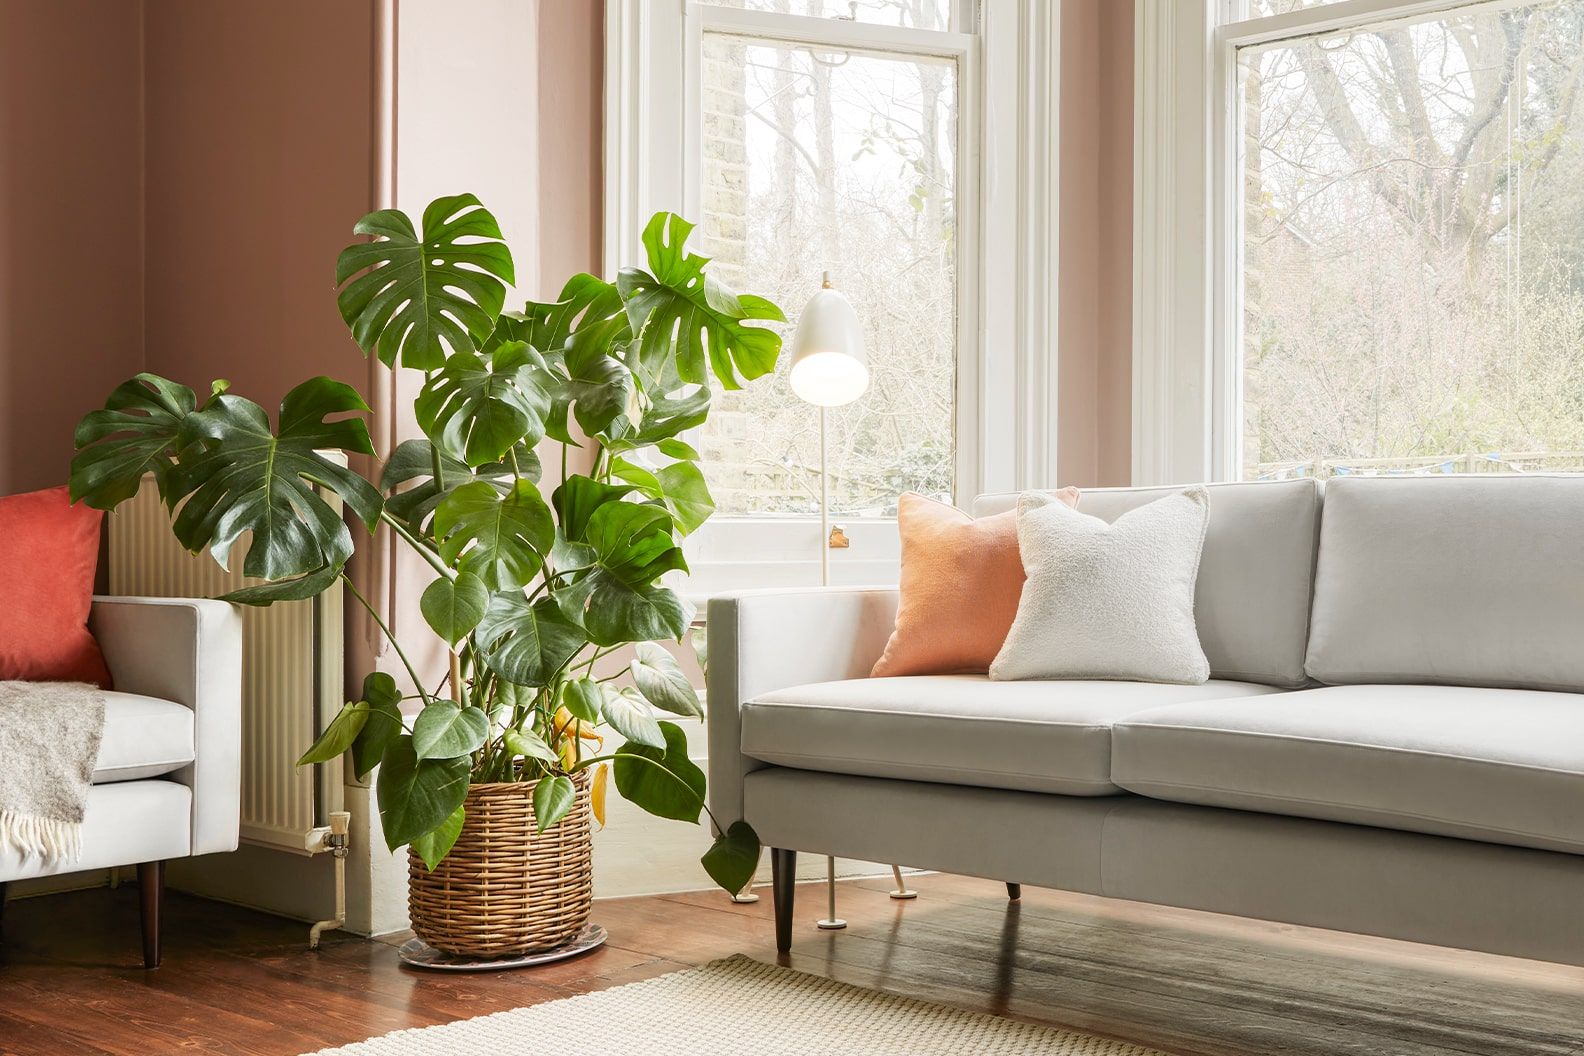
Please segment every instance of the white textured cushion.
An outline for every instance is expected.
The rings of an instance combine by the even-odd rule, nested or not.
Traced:
[[[1118,723],[1113,732],[1113,780],[1122,787],[1152,798],[1262,812],[1294,815],[1584,854],[1584,699],[1568,693],[1470,687],[1361,685],[1297,691],[1253,700],[1178,703],[1139,713]]]
[[[1028,492],[1018,502],[1019,545],[1027,578],[1012,628],[989,673],[994,680],[1053,679],[1112,679],[1195,684],[1207,681],[1210,667],[1197,635],[1194,616],[1194,591],[1207,522],[1209,498],[1202,486],[1169,495],[1120,516],[1112,524],[1074,510],[1044,493]]]
[[[123,692],[106,692],[104,733],[92,778],[94,785],[136,780],[167,774],[191,764],[194,759],[194,714],[191,709],[175,702]]]
[[[1292,688],[1308,684],[1304,666],[1322,500],[1320,484],[1311,478],[1294,480],[1208,484],[1210,510],[1195,592],[1195,624],[1214,679],[1257,682]],[[1109,521],[1181,488],[1153,486],[1136,488],[1085,488],[1081,503],[1082,512]],[[981,495],[973,504],[974,516],[982,517],[1016,508],[1017,493]]]
[[[750,757],[786,767],[857,775],[1077,795],[1110,795],[1121,791],[1111,781],[1111,726],[1124,716],[1172,703],[1276,693],[1271,686],[1217,681],[1194,686],[1111,681],[993,682],[980,675],[940,675],[858,679],[811,684],[762,694],[741,706],[741,750]]]

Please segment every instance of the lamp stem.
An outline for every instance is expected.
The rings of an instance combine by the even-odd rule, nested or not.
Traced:
[[[829,555],[829,513],[826,408],[821,406],[819,412],[819,445],[821,528],[819,541],[821,569],[821,586],[830,586]]]

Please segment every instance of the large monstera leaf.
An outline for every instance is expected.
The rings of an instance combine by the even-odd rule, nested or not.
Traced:
[[[548,684],[555,674],[587,642],[581,629],[564,615],[553,601],[546,599],[531,603],[521,591],[506,591],[492,596],[483,619],[475,630],[474,639],[483,650],[486,664],[509,683],[532,686]]]
[[[202,411],[186,416],[178,442],[186,449],[177,471],[182,492],[190,492],[172,524],[177,538],[193,553],[207,547],[222,567],[227,567],[232,546],[245,531],[253,536],[243,567],[244,574],[272,581],[315,574],[322,580],[327,570],[340,568],[352,552],[352,538],[339,513],[313,490],[316,483],[333,490],[371,530],[377,524],[382,503],[379,491],[358,475],[319,453],[334,449],[361,454],[374,453],[366,425],[361,419],[326,420],[331,415],[369,410],[352,387],[320,376],[293,388],[282,401],[277,432],[272,432],[267,414],[257,404],[237,396],[219,395]],[[256,603],[281,597],[238,598]]]
[[[514,324],[519,320],[526,330],[512,330],[512,334],[544,352],[560,352],[576,332],[602,345],[623,341],[630,336],[628,319],[622,298],[616,285],[589,274],[574,275],[564,286],[556,302],[528,302],[521,317],[503,317],[503,325]]]
[[[583,547],[588,556],[588,565],[556,593],[565,615],[581,624],[591,642],[603,646],[662,639],[680,639],[693,617],[689,607],[672,591],[655,583],[667,571],[687,569],[681,548],[674,544],[671,514],[658,506],[619,501],[601,504],[588,519]]]
[[[454,490],[436,507],[434,529],[443,560],[478,577],[490,591],[520,589],[533,580],[556,539],[553,517],[534,484],[523,479],[503,494],[486,480],[466,484]]]
[[[452,356],[440,370],[429,377],[414,403],[418,421],[431,440],[445,453],[473,468],[499,461],[520,444],[535,445],[544,436],[544,419],[551,409],[551,397],[544,387],[550,380],[543,359],[526,342],[515,340],[499,344],[487,354],[468,352]]]
[[[515,281],[512,259],[495,218],[470,194],[438,198],[423,213],[421,238],[404,212],[384,209],[366,215],[354,226],[354,234],[376,236],[376,241],[349,245],[337,259],[338,306],[360,349],[374,353],[388,366],[405,366],[428,371],[441,367],[449,352],[469,351],[491,334],[504,303],[505,286]]]
[[[386,511],[418,535],[428,535],[431,516],[441,501],[460,486],[486,480],[503,493],[512,487],[515,471],[523,479],[538,481],[541,471],[540,461],[533,448],[520,443],[511,454],[513,465],[498,463],[472,468],[457,459],[439,452],[442,480],[437,482],[434,476],[436,452],[428,439],[412,439],[400,443],[383,468],[380,487],[389,494],[385,504]]]
[[[102,409],[88,413],[77,425],[74,440],[78,450],[71,464],[69,491],[71,499],[101,510],[110,510],[138,492],[145,474],[152,473],[166,505],[173,505],[179,496],[172,487],[172,472],[183,420],[197,409],[193,390],[153,374],[141,373],[114,389]]]
[[[637,336],[637,360],[646,376],[663,377],[669,360],[674,358],[676,372],[684,383],[704,384],[708,367],[726,389],[741,389],[741,380],[752,380],[773,372],[783,339],[775,330],[746,324],[746,320],[786,321],[781,309],[765,298],[736,294],[703,272],[709,259],[686,251],[685,243],[694,226],[673,213],[656,213],[644,230],[643,241],[649,255],[650,271],[627,267],[618,274],[618,288],[626,304],[630,327]]]

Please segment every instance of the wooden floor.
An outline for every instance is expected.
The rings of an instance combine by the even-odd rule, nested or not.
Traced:
[[[843,882],[840,912],[851,922],[846,932],[817,932],[812,924],[823,904],[819,887],[802,887],[791,967],[859,984],[1003,1015],[1072,1026],[1191,1056],[1338,1054],[1584,1054],[1584,971],[1025,889],[1022,904],[1009,904],[999,883],[924,875],[917,902],[891,901],[886,880]],[[17,1056],[174,1053],[297,1054],[406,1027],[440,1023],[638,980],[739,952],[774,961],[769,893],[757,905],[733,905],[717,892],[599,902],[594,917],[611,931],[610,945],[581,959],[535,970],[461,976],[422,973],[401,968],[392,945],[331,934],[320,952],[307,952],[303,925],[174,893],[167,902],[166,966],[151,974],[138,967],[136,890],[126,887],[12,902],[0,955],[0,1052]]]

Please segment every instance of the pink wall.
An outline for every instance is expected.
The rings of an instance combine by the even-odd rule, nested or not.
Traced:
[[[141,4],[99,0],[0,0],[0,494],[65,483],[76,419],[99,405],[110,388],[140,370],[143,361],[141,65],[140,46]]]
[[[1063,0],[1061,28],[1060,139],[1060,270],[1058,326],[1059,390],[1058,450],[1060,483],[1087,486],[1126,484],[1130,481],[1131,344],[1133,4],[1113,0]]]
[[[351,239],[351,224],[372,207],[371,174],[372,7],[369,3],[274,0],[270,3],[215,3],[210,0],[158,0],[146,6],[147,151],[147,368],[198,388],[221,376],[272,412],[288,387],[322,373],[365,389],[369,371],[334,307],[333,265],[337,254]]]
[[[603,231],[603,150],[604,0],[547,0],[539,8],[540,49],[538,79],[541,146],[539,170],[541,211],[539,216],[541,298],[556,296],[564,280],[579,271],[600,272]]]

